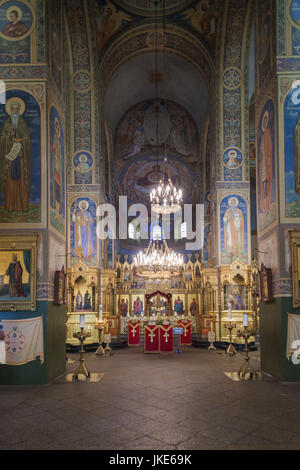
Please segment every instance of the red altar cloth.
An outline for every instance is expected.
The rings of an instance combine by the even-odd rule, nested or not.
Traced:
[[[144,327],[145,335],[145,353],[159,353],[159,326],[157,325],[148,325]]]
[[[172,353],[174,352],[173,331],[173,326],[168,325],[168,326],[161,325],[160,328],[160,353],[163,354],[167,354]]]
[[[128,345],[131,346],[140,346],[140,331],[141,327],[140,325],[140,321],[137,322],[131,321],[128,324]]]
[[[191,346],[192,344],[192,325],[191,321],[189,321],[179,320],[178,325],[178,327],[180,327],[184,329],[184,331],[183,335],[180,335],[180,345],[185,346]]]

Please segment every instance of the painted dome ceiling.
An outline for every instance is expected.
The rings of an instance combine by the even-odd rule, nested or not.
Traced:
[[[144,16],[146,17],[153,16],[155,12],[155,8],[153,0],[115,0],[115,3],[121,7],[134,14]],[[162,15],[165,13],[167,15],[177,12],[190,5],[194,1],[188,0],[161,0],[158,6],[157,11],[158,15]]]

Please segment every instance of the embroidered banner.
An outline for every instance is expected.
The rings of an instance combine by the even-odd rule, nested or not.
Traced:
[[[288,325],[287,344],[287,348],[286,355],[287,359],[290,359],[291,355],[298,350],[299,346],[295,344],[297,343],[295,342],[300,341],[300,315],[290,314],[288,314]]]
[[[160,328],[160,353],[162,354],[166,354],[173,353],[174,351],[173,330],[173,326],[165,326],[161,325]]]
[[[41,363],[44,364],[44,343],[43,320],[42,316],[34,319],[22,320],[13,320],[9,321],[3,320],[2,322],[5,335],[6,357],[6,365],[23,365],[34,360],[38,357],[40,357]]]
[[[140,322],[129,322],[128,325],[128,345],[131,346],[140,346]]]
[[[149,325],[145,326],[145,353],[159,353],[159,326],[155,325]]]
[[[184,346],[188,346],[192,345],[192,325],[191,321],[187,321],[179,320],[178,325],[178,326],[183,328],[185,330],[184,331],[183,335],[180,335],[180,345]]]

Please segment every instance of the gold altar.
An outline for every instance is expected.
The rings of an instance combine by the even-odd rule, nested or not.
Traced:
[[[99,344],[98,323],[102,320],[106,321],[113,341],[117,341],[128,332],[128,321],[133,318],[141,318],[142,324],[160,319],[165,317],[175,321],[185,317],[190,319],[192,323],[192,332],[203,341],[207,341],[209,331],[214,331],[218,342],[229,343],[229,332],[226,326],[228,318],[229,301],[232,305],[232,319],[236,327],[232,332],[234,343],[244,343],[243,339],[237,337],[237,331],[243,327],[243,315],[248,312],[249,318],[249,328],[252,328],[254,315],[252,307],[253,282],[252,267],[237,260],[233,265],[218,268],[212,267],[203,267],[197,253],[192,260],[192,255],[188,255],[181,274],[175,277],[154,278],[147,278],[137,275],[134,264],[129,261],[126,255],[123,260],[118,255],[115,264],[115,269],[104,269],[90,268],[81,263],[68,270],[68,326],[67,343],[71,345],[77,344],[73,337],[73,333],[78,331],[81,315],[85,316],[85,329],[91,333],[91,337],[87,339],[87,344]],[[102,314],[99,319],[99,306]]]
[[[95,327],[98,323],[99,317],[99,269],[95,268],[90,268],[81,262],[79,262],[76,266],[68,269],[67,274],[68,290],[67,339],[67,344],[74,346],[78,346],[78,340],[72,336],[80,330],[80,316],[84,317],[85,330],[92,335],[86,339],[85,344],[91,344],[98,343],[99,338],[98,331]]]

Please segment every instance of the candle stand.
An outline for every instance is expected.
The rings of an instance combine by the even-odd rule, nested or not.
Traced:
[[[237,324],[233,323],[232,319],[228,319],[228,321],[225,326],[229,331],[230,337],[230,343],[225,353],[231,356],[232,356],[238,353],[232,343],[232,332],[235,327],[236,329],[236,325]]]
[[[208,350],[212,351],[216,351],[216,346],[215,348],[214,344],[216,340],[216,335],[213,329],[213,323],[211,322],[210,330],[208,334],[208,340],[210,344]]]
[[[245,340],[244,359],[244,363],[240,369],[238,373],[240,379],[243,380],[249,381],[250,380],[256,380],[257,378],[257,373],[251,365],[250,362],[249,353],[249,349],[248,344],[249,338],[256,334],[252,331],[249,331],[247,327],[245,325],[243,330],[238,332],[238,337],[246,339]]]
[[[112,351],[111,347],[110,346],[110,342],[106,342],[106,346],[104,352],[105,356],[107,355],[111,355]]]
[[[96,355],[100,355],[105,356],[105,351],[103,347],[104,339],[104,331],[106,323],[104,322],[100,322],[96,325],[95,329],[99,330],[98,331],[99,337],[99,346],[96,352]]]
[[[78,367],[74,373],[73,376],[73,380],[76,379],[78,380],[78,377],[80,374],[85,376],[86,378],[90,378],[91,375],[85,364],[85,361],[84,356],[85,352],[83,347],[85,340],[89,337],[91,337],[91,333],[87,332],[85,332],[83,327],[81,327],[81,331],[73,334],[73,337],[78,339],[79,340],[81,345],[80,356],[80,362]]]

